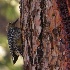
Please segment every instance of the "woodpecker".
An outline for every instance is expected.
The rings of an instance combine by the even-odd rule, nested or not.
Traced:
[[[22,55],[22,52],[21,48],[22,50],[21,45],[22,45],[21,42],[21,30],[18,26],[17,28],[16,25],[19,21],[19,20],[18,18],[15,22],[11,23],[8,24],[7,31],[7,37],[10,50],[10,52],[12,56],[13,64],[15,64],[18,59],[19,55],[23,56]]]

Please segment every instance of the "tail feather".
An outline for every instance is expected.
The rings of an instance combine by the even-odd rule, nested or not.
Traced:
[[[18,59],[19,56],[14,53],[16,52],[13,52],[13,64],[15,64]]]

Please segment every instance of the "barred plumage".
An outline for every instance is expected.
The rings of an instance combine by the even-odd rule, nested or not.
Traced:
[[[13,62],[15,64],[19,56],[20,53],[22,55],[21,40],[21,29],[15,26],[15,25],[18,21],[18,18],[15,22],[11,23],[9,23],[7,30],[8,43],[9,44],[10,52],[12,56]]]

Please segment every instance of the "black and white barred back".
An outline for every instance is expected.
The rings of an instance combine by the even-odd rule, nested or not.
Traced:
[[[19,53],[22,56],[22,48],[21,48],[21,29],[17,27],[15,27],[15,23],[12,24],[11,22],[10,25],[8,26],[8,29],[7,29],[8,44],[9,44],[10,52],[12,56],[13,62],[15,64],[19,56]],[[10,26],[11,25],[11,26]]]

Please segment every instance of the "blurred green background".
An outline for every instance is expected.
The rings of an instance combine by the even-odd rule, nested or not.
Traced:
[[[15,20],[19,17],[19,11],[20,13],[19,6],[19,0],[0,0],[0,70],[22,70],[22,68],[23,62],[22,64],[23,60],[22,62],[22,57],[19,57],[19,58],[16,64],[14,65],[13,65],[11,57],[9,50],[7,38],[6,27],[9,22],[13,22]]]

